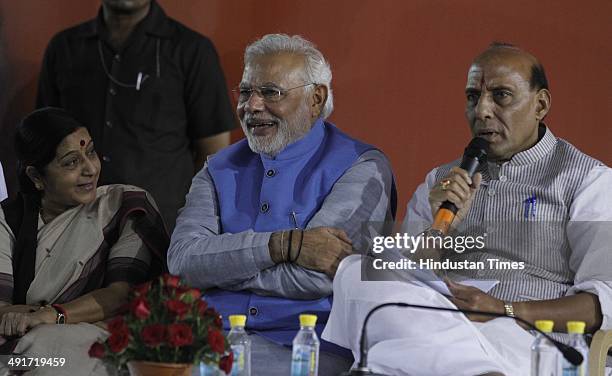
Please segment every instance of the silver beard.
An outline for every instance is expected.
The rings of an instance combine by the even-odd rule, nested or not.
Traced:
[[[299,106],[298,110],[285,120],[279,118],[272,115],[265,116],[265,120],[274,120],[277,124],[277,131],[275,135],[265,137],[255,136],[251,134],[247,126],[248,121],[259,117],[247,112],[241,120],[241,126],[243,131],[247,138],[250,149],[255,153],[259,153],[264,154],[270,157],[275,157],[290,144],[304,137],[310,130],[312,126],[307,104],[303,102],[303,105]]]

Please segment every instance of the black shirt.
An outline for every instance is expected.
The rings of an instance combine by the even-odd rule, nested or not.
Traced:
[[[148,15],[135,28],[120,50],[113,50],[101,8],[96,19],[59,32],[50,42],[45,54],[38,87],[37,107],[54,106],[65,108],[86,125],[92,136],[102,163],[101,184],[125,183],[142,187],[153,195],[170,229],[174,227],[178,209],[182,207],[194,172],[192,153],[190,147],[192,140],[217,134],[235,128],[235,118],[227,93],[225,81],[214,46],[210,40],[168,17],[154,0]]]

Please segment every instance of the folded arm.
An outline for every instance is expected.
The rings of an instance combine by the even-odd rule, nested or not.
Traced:
[[[183,276],[193,285],[203,288],[218,287],[230,290],[250,290],[263,294],[302,299],[308,299],[330,295],[332,289],[331,280],[326,274],[291,263],[283,262],[272,256],[270,246],[279,237],[270,232],[257,233],[251,230],[235,234],[221,233],[217,197],[212,180],[205,166],[194,178],[185,208],[179,216],[168,254],[168,263],[171,272]],[[369,242],[367,235],[363,235],[362,227],[365,222],[378,222],[376,231],[382,232],[382,222],[390,219],[389,199],[392,185],[392,174],[386,158],[379,151],[371,151],[363,154],[358,160],[336,183],[318,211],[308,223],[306,231],[322,226],[336,228],[344,231],[358,250]]]

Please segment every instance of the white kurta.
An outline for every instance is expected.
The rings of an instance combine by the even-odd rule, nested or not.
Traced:
[[[374,314],[368,326],[369,350],[369,366],[376,371],[392,375],[474,375],[497,371],[509,376],[530,374],[530,348],[534,338],[510,319],[498,319],[483,323],[471,323],[464,315],[444,312],[388,307]],[[602,329],[612,329],[612,283],[610,279],[610,232],[611,224],[609,188],[612,184],[612,169],[605,166],[597,166],[590,171],[575,194],[569,210],[569,219],[566,234],[572,250],[570,266],[576,274],[574,283],[564,295],[569,295],[584,291],[595,294],[599,299],[603,316]],[[364,318],[371,308],[384,302],[402,302],[425,305],[455,307],[448,299],[433,290],[404,281],[362,281],[360,256],[351,256],[342,262],[334,280],[334,304],[323,336],[326,340],[351,349],[356,359],[359,359],[359,339]],[[428,192],[435,183],[435,170],[428,175],[426,182],[419,187],[409,204],[407,218],[403,230],[411,235],[423,230],[411,231],[408,220],[432,223],[431,212],[427,198]],[[608,367],[607,376],[612,372]]]

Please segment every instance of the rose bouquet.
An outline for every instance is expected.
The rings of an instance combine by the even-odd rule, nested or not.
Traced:
[[[157,279],[135,287],[130,294],[130,301],[125,313],[107,322],[110,335],[104,343],[97,342],[92,345],[89,351],[90,356],[104,359],[122,368],[129,361],[145,361],[163,363],[195,363],[204,362],[210,365],[217,365],[226,373],[230,372],[233,360],[232,354],[222,330],[221,316],[212,308],[207,307],[207,303],[201,299],[201,293],[198,289],[190,288],[182,284],[179,277],[166,274]]]

